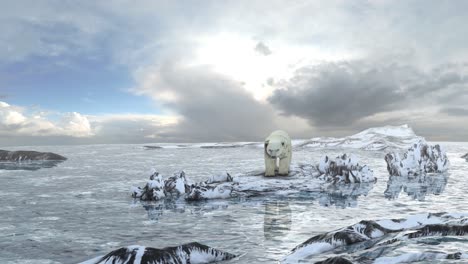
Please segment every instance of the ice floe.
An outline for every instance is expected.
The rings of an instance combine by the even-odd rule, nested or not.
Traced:
[[[402,246],[401,242],[426,237],[464,236],[468,234],[468,214],[452,213],[426,213],[409,216],[407,219],[374,220],[365,220],[353,225],[333,231],[317,235],[304,242],[293,249],[282,261],[282,263],[296,263],[312,256],[322,254],[340,248],[342,249],[354,246],[353,252],[348,252],[346,260],[340,256],[336,256],[320,263],[353,263],[355,259],[357,263],[401,263],[399,262],[384,262],[385,259],[383,253],[389,252],[392,247]],[[456,255],[432,255],[422,252],[415,255],[407,255],[414,259],[429,258],[433,256],[447,257]],[[395,261],[399,260],[398,257],[392,257]],[[400,260],[406,258],[405,256],[400,256]],[[457,253],[457,257],[465,255]],[[349,261],[349,256],[354,259]],[[376,252],[368,253],[373,250]]]
[[[427,173],[440,173],[445,172],[449,169],[450,163],[446,153],[440,145],[430,145],[424,141],[421,141],[412,145],[402,157],[396,152],[389,153],[384,157],[387,164],[387,169],[391,176],[408,176],[421,175]]]
[[[156,201],[167,198],[182,197],[187,201],[213,199],[222,199],[234,197],[246,197],[271,194],[287,196],[287,195],[302,192],[320,192],[329,185],[368,183],[374,183],[377,179],[373,176],[373,172],[365,165],[361,165],[356,157],[345,154],[333,160],[325,156],[320,163],[316,165],[304,164],[292,165],[289,176],[279,177],[262,177],[263,171],[245,173],[232,176],[228,173],[219,174],[212,176],[205,181],[194,183],[187,179],[185,172],[179,172],[168,178],[164,179],[158,172],[154,172],[144,187],[132,187],[131,190],[132,197],[147,201]]]
[[[120,248],[111,252],[104,256],[97,257],[79,264],[151,264],[197,264],[219,262],[235,258],[236,256],[230,253],[225,252],[199,243],[194,242],[192,243],[186,244],[174,247],[168,247],[160,249],[150,247],[138,246],[131,246]]]

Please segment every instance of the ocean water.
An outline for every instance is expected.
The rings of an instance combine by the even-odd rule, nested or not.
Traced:
[[[448,174],[429,176],[409,181],[389,178],[384,159],[385,151],[372,151],[306,148],[293,150],[293,162],[317,163],[322,155],[336,156],[343,153],[353,153],[359,157],[362,163],[369,165],[378,179],[377,183],[370,185],[342,186],[325,190],[319,193],[307,193],[290,197],[271,195],[251,198],[187,202],[180,200],[169,202],[142,202],[131,199],[130,186],[144,186],[153,167],[166,177],[182,169],[192,181],[201,181],[214,174],[227,171],[234,175],[263,169],[263,150],[255,147],[207,149],[202,148],[154,149],[147,150],[141,145],[103,145],[32,147],[12,148],[54,152],[66,156],[68,160],[55,166],[38,169],[34,167],[29,170],[0,169],[0,263],[77,263],[109,252],[122,246],[139,245],[160,248],[196,241],[241,256],[225,263],[275,263],[289,253],[294,247],[315,235],[353,224],[365,219],[403,218],[412,214],[430,212],[468,212],[468,162],[459,157],[468,152],[468,143],[441,143],[448,153],[452,165]],[[409,244],[394,254],[422,250],[439,250],[449,252],[468,251],[468,239],[458,238],[445,243],[429,241],[424,245]],[[326,254],[309,259],[304,262],[309,263],[326,258]],[[446,260],[439,263],[452,263]]]

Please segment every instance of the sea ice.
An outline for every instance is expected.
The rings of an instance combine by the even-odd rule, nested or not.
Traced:
[[[157,172],[154,172],[144,187],[131,187],[132,197],[147,201],[156,201],[166,198],[183,197],[187,200],[222,199],[233,197],[245,197],[270,194],[285,195],[301,192],[321,192],[325,183],[334,185],[368,183],[374,183],[377,179],[373,176],[373,172],[365,165],[362,167],[356,157],[344,154],[333,161],[326,157],[317,165],[304,164],[292,165],[289,176],[262,178],[263,172],[250,172],[233,177],[228,173],[211,176],[208,180],[196,183],[190,183],[183,171],[163,180],[161,175]]]

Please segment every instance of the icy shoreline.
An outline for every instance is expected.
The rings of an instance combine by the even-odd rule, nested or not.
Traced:
[[[331,251],[336,248],[349,247],[359,244],[363,247],[354,248],[353,254],[347,255],[352,257],[341,258],[341,262],[336,263],[374,263],[389,263],[391,258],[394,262],[390,263],[400,263],[409,258],[416,262],[420,259],[433,259],[434,255],[428,256],[425,252],[417,253],[412,253],[411,257],[406,256],[384,256],[392,252],[391,248],[402,246],[404,241],[420,239],[426,237],[464,236],[468,235],[468,214],[448,213],[423,214],[413,215],[405,219],[374,220],[364,220],[356,224],[333,231],[324,233],[313,237],[294,248],[289,255],[282,259],[282,263],[296,263],[309,257]],[[466,253],[457,253],[458,257],[468,257]],[[448,254],[443,254],[436,256],[442,258]],[[339,256],[335,256],[335,261],[340,260]],[[371,254],[365,252],[374,251],[377,253]],[[335,263],[325,261],[321,263]],[[363,253],[358,253],[361,249]]]

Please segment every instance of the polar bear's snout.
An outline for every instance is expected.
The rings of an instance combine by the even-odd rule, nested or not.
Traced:
[[[273,158],[280,157],[283,153],[282,148],[278,146],[278,145],[282,146],[276,142],[273,142],[267,145],[267,151],[268,155],[272,157]],[[284,141],[282,145],[284,146]]]

